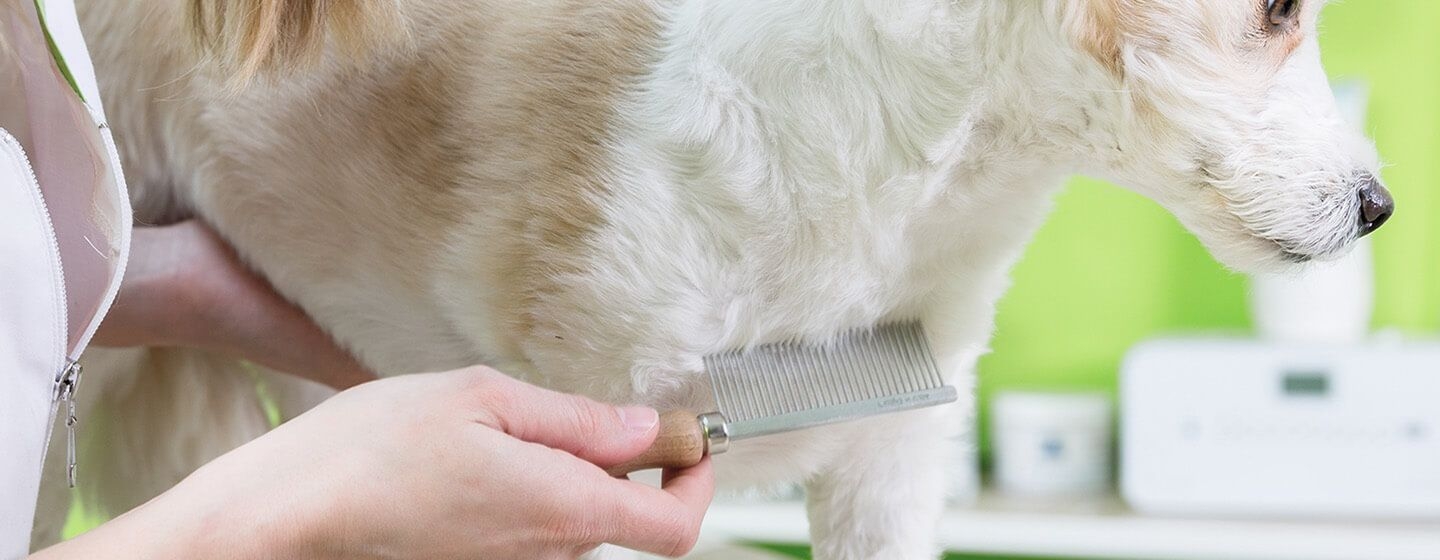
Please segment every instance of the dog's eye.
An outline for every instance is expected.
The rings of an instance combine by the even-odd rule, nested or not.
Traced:
[[[1301,0],[1267,0],[1267,14],[1268,22],[1272,29],[1287,29],[1296,24],[1300,12]]]

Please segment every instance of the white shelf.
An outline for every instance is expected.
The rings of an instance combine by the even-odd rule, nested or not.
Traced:
[[[973,508],[951,508],[940,524],[941,543],[952,552],[1114,560],[1440,560],[1440,523],[1323,522],[1157,517],[1133,513],[1115,498],[1060,508],[1038,508],[986,496]],[[803,505],[793,502],[745,502],[716,504],[706,519],[705,530],[707,541],[736,540],[782,543],[808,543],[808,527]]]

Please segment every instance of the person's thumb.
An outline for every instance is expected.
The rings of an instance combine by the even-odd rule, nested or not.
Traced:
[[[648,407],[617,407],[578,396],[560,393],[529,385],[500,374],[488,375],[480,396],[480,406],[487,412],[486,417],[493,420],[492,426],[518,439],[565,451],[603,468],[620,464],[637,456],[649,447],[657,436],[658,412]]]

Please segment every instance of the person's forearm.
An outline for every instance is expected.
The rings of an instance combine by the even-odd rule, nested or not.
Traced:
[[[207,464],[161,497],[76,539],[35,555],[34,560],[177,558],[201,560],[303,559],[576,558],[604,543],[667,556],[681,556],[693,547],[715,486],[708,459],[685,471],[666,472],[660,489],[610,476],[604,469],[636,459],[652,445],[658,433],[659,413],[646,407],[618,407],[530,386],[485,367],[443,373],[410,375],[372,382],[335,396],[313,410]]]
[[[274,291],[267,282],[246,268],[222,240],[199,222],[191,221],[169,226],[135,228],[131,258],[120,293],[93,341],[96,346],[185,346],[219,352],[341,389],[373,380],[375,376],[323,331],[300,309]]]
[[[154,558],[209,558],[209,555],[198,555],[193,532],[180,527],[166,527],[152,519],[144,507],[128,513],[82,535],[33,554],[30,560],[78,560],[104,557],[119,560]]]
[[[257,560],[277,558],[316,558],[306,552],[303,524],[275,515],[277,508],[248,508],[241,504],[229,504],[222,507],[212,507],[193,501],[188,494],[171,492],[79,536],[32,555],[29,560],[71,560],[103,558],[115,560],[178,558],[202,560]]]

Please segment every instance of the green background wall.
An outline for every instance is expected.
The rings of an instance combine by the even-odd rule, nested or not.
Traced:
[[[992,352],[979,363],[982,409],[994,391],[1012,388],[1115,390],[1118,364],[1127,348],[1144,338],[1181,331],[1249,330],[1246,278],[1222,269],[1189,233],[1157,205],[1133,193],[1095,181],[1079,179],[1059,197],[1056,211],[1013,274],[1014,286],[1001,302]],[[1375,327],[1400,328],[1414,335],[1434,331],[1440,322],[1440,227],[1430,217],[1440,216],[1440,196],[1431,185],[1440,179],[1440,0],[1352,0],[1332,3],[1323,14],[1321,40],[1327,70],[1334,80],[1364,80],[1372,91],[1366,131],[1376,140],[1386,167],[1382,175],[1398,201],[1396,216],[1374,239],[1377,283]]]

